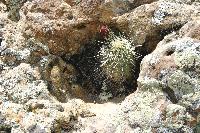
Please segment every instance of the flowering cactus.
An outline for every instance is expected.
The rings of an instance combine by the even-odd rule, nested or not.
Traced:
[[[137,57],[135,50],[135,47],[130,39],[127,38],[123,35],[116,36],[113,32],[109,32],[109,35],[100,50],[98,56],[100,60],[102,69],[108,77],[114,81],[121,82],[125,80],[130,78],[132,73],[135,62],[135,58]]]

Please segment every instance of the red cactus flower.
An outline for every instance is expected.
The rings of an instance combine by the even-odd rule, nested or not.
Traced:
[[[107,25],[101,25],[100,30],[99,29],[100,35],[104,38],[106,38],[109,34],[109,30]]]

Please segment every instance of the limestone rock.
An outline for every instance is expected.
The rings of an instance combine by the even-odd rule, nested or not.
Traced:
[[[198,65],[199,63],[198,58],[199,57],[194,55],[199,55],[198,47],[200,46],[198,40],[194,40],[190,38],[185,38],[177,39],[175,34],[171,35],[167,36],[164,40],[160,42],[154,52],[146,56],[142,61],[140,77],[138,79],[139,85],[139,89],[143,90],[150,89],[149,85],[148,88],[144,86],[145,81],[152,80],[152,84],[157,90],[159,85],[155,85],[156,83],[160,85],[159,88],[165,92],[172,103],[176,103],[182,106],[181,108],[185,107],[190,108],[196,108],[184,113],[188,113],[188,123],[193,123],[193,125],[195,120],[197,125],[196,115],[192,117],[193,112],[198,112],[196,109],[198,108],[196,102],[199,101],[199,72]],[[173,127],[178,125],[171,124],[169,131],[173,129],[174,131],[178,130],[178,127]],[[192,129],[188,129],[188,124],[185,130],[189,131]],[[188,101],[190,98],[194,100],[194,102]],[[177,117],[174,122],[177,123],[178,119]],[[172,114],[168,116],[173,116]],[[178,126],[183,126],[182,124]],[[195,64],[194,62],[195,59]]]
[[[78,10],[76,10],[70,6],[66,3],[64,3],[61,1],[35,1],[31,2],[28,2],[24,4],[23,10],[26,16],[27,26],[26,26],[24,34],[27,36],[31,36],[43,43],[45,42],[49,49],[50,53],[57,55],[69,54],[73,55],[71,54],[77,53],[80,49],[82,45],[81,44],[87,43],[87,41],[92,37],[88,35],[94,35],[98,32],[97,28],[98,24],[94,23],[91,19]],[[52,5],[49,9],[48,5]]]
[[[197,29],[199,29],[200,21],[197,19],[198,20],[190,21],[183,26],[180,30],[180,32],[179,32],[181,36],[187,37],[191,37],[191,38],[200,40],[199,34],[199,30]]]
[[[20,9],[27,0],[2,0],[2,3],[6,5],[7,7],[8,12],[9,10],[8,17],[9,19],[13,21],[19,21],[20,19]]]
[[[199,15],[200,7],[199,0],[127,0],[125,1],[117,0],[35,0],[21,1],[7,0],[0,3],[0,113],[0,131],[13,133],[42,132],[48,133],[52,132],[95,133],[128,133],[130,132],[137,133],[143,132],[154,133],[172,132],[170,133],[186,132],[191,133],[200,131],[200,58]],[[139,77],[134,75],[137,80],[137,90],[133,92],[134,88],[129,87],[126,95],[121,94],[117,97],[110,95],[106,88],[111,86],[102,86],[98,89],[95,79],[102,79],[96,77],[100,75],[101,70],[96,70],[94,75],[88,76],[92,71],[90,71],[91,64],[95,67],[99,65],[99,61],[95,62],[90,58],[96,59],[92,52],[98,52],[103,44],[95,43],[97,39],[100,43],[106,39],[99,34],[101,25],[105,25],[117,35],[121,33],[133,40],[141,57],[137,60]],[[99,97],[103,97],[105,101],[98,102]],[[88,46],[86,55],[81,53]],[[116,86],[112,86],[112,91],[115,91]],[[90,86],[94,82],[95,86]]]
[[[125,32],[129,37],[133,39],[135,44],[139,45],[143,45],[148,53],[155,49],[155,47],[159,41],[161,41],[164,36],[175,30],[176,31],[177,30],[183,25],[191,20],[196,18],[197,15],[198,17],[198,6],[172,2],[162,1],[163,0],[149,4],[143,5],[136,8],[131,12],[115,18],[113,20],[119,30]]]
[[[44,81],[40,79],[40,73],[37,67],[32,67],[28,64],[22,63],[18,66],[13,68],[5,67],[3,71],[1,72],[0,83],[1,101],[11,101],[15,103],[26,103],[28,100],[33,99],[38,99],[42,98],[51,100],[52,99],[53,101],[53,98],[49,96],[49,93],[47,89],[47,85]]]

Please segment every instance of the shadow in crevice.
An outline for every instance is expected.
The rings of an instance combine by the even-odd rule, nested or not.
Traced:
[[[154,34],[151,34],[147,35],[146,40],[144,44],[142,44],[143,48],[143,52],[144,54],[144,50],[146,54],[149,54],[153,52],[156,48],[158,43],[163,40],[165,36],[170,34],[171,33],[176,32],[180,30],[184,24],[175,24],[177,25],[172,25],[166,28],[157,27]]]
[[[132,77],[128,80],[123,81],[125,82],[119,83],[115,82],[107,77],[107,76],[100,66],[101,64],[100,60],[97,55],[103,45],[107,45],[105,43],[106,39],[102,38],[100,34],[97,34],[95,38],[90,42],[86,44],[83,44],[84,47],[82,48],[80,53],[74,55],[67,59],[62,58],[68,63],[73,65],[78,72],[80,74],[78,74],[76,83],[80,85],[83,89],[86,94],[87,99],[81,99],[87,102],[94,102],[100,103],[111,102],[118,103],[125,99],[124,98],[130,94],[135,92],[137,88],[137,80],[139,76],[140,72],[140,65],[143,58],[154,50],[159,42],[164,38],[164,36],[174,31],[175,30],[179,30],[182,26],[178,25],[180,26],[170,28],[165,30],[158,30],[157,32],[158,36],[151,36],[147,37],[147,41],[141,46],[137,46],[135,50],[138,54],[139,55],[135,62],[135,66],[133,66],[133,70],[131,73]],[[105,91],[106,93],[111,91],[112,97],[107,100],[109,101],[102,101],[99,96],[103,92],[102,88],[105,82],[106,83],[106,87],[110,89]],[[116,36],[121,35],[127,36],[122,33],[114,26],[109,26],[111,30],[112,31],[113,31]],[[168,55],[172,54],[170,50],[169,53],[165,53]],[[121,87],[122,88],[123,86],[123,91],[119,91]],[[155,45],[151,45],[149,49],[150,43]],[[101,43],[98,42],[103,42]]]
[[[178,103],[178,98],[177,100],[176,96],[174,92],[170,87],[167,86],[163,88],[163,91],[167,93],[167,98],[174,104]]]
[[[125,82],[119,83],[115,82],[108,78],[100,66],[102,64],[97,56],[97,55],[101,48],[104,44],[98,42],[104,42],[105,40],[101,38],[97,35],[97,38],[94,39],[99,41],[94,41],[87,44],[85,46],[80,53],[72,56],[68,61],[69,63],[74,65],[77,70],[78,70],[79,74],[77,82],[85,89],[90,100],[86,102],[92,102],[94,101],[98,103],[104,103],[99,97],[99,96],[102,91],[103,84],[106,83],[106,87],[109,88],[109,94],[111,91],[112,95],[112,98],[105,102],[111,102],[109,101],[116,102],[121,102],[124,98],[126,96],[135,91],[137,87],[137,79],[139,75],[139,67],[141,59],[139,59],[143,56],[141,56],[137,59],[136,64],[137,67],[133,68],[135,69],[132,73],[132,77],[128,80],[123,81]],[[123,87],[125,91],[119,92],[121,91],[117,91],[122,87]],[[113,32],[119,33],[117,29],[112,29]]]

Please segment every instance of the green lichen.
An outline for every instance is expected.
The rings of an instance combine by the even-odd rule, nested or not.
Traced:
[[[145,91],[149,91],[154,93],[158,91],[162,91],[162,86],[163,88],[162,82],[156,79],[152,78],[149,78],[145,77],[147,78],[142,79],[144,78],[139,78],[137,79],[138,83],[138,88],[139,86],[140,90]]]
[[[174,59],[177,66],[179,66],[180,69],[186,72],[187,71],[191,71],[191,70],[196,72],[197,76],[200,74],[200,43],[197,43],[192,40],[190,40],[186,38],[186,39],[181,40],[177,41],[177,44],[176,48],[175,57]]]
[[[183,72],[179,70],[176,71],[169,77],[168,82],[168,86],[176,92],[174,93],[178,92],[176,93],[184,95],[186,94],[193,93],[195,92],[196,83],[195,79],[190,78],[188,75]]]
[[[167,126],[169,128],[174,129],[178,129],[182,128],[185,124],[185,121],[190,121],[192,118],[192,116],[186,112],[186,108],[182,106],[174,104],[169,104],[166,109],[166,117],[165,126]]]

